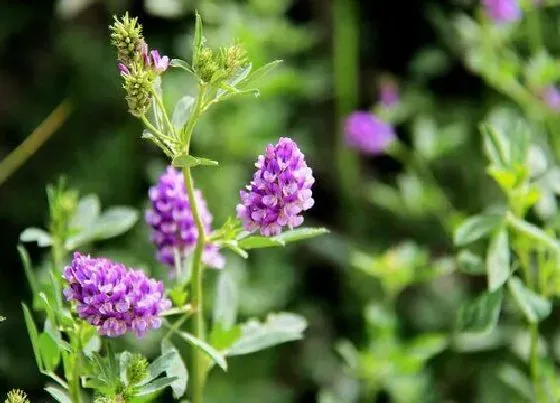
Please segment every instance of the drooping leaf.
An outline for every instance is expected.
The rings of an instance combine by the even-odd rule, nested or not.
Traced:
[[[510,264],[510,253],[508,235],[506,228],[502,228],[492,236],[489,247],[487,257],[488,283],[489,291],[493,292],[501,287],[511,275]]]
[[[199,157],[195,157],[191,155],[181,155],[174,158],[172,162],[173,166],[181,168],[192,167],[201,165],[212,166],[216,166],[220,164],[215,161],[205,158]]]
[[[286,243],[299,241],[300,240],[312,238],[325,234],[329,232],[329,230],[325,228],[300,228],[292,230],[286,231],[272,238],[275,240]]]
[[[140,384],[145,384],[150,382],[155,379],[161,374],[166,371],[171,364],[172,360],[174,356],[174,351],[168,351],[156,358],[153,362],[149,364],[148,369],[148,376]]]
[[[163,354],[170,352],[173,352],[174,354],[169,365],[166,369],[166,376],[170,378],[177,378],[170,385],[173,391],[173,395],[175,399],[180,399],[184,395],[188,381],[188,373],[185,365],[178,351],[172,343],[166,338],[164,338],[161,343],[161,349]]]
[[[503,215],[496,213],[484,213],[469,218],[463,222],[461,224],[454,232],[454,242],[456,246],[463,246],[469,243],[473,242],[486,236],[499,226],[503,219]]]
[[[497,323],[502,303],[502,290],[499,289],[492,293],[486,292],[471,301],[464,303],[460,309],[458,314],[457,327],[460,332],[487,332],[494,328]]]
[[[30,339],[37,366],[41,370],[43,370],[43,366],[41,352],[39,345],[39,337],[37,329],[32,316],[27,306],[22,302],[22,310],[23,308],[25,322]]]
[[[78,205],[74,214],[68,226],[73,230],[83,230],[89,227],[94,224],[99,217],[100,212],[101,208],[99,198],[94,194],[90,194],[83,197],[79,200]]]
[[[170,62],[170,66],[176,68],[180,68],[184,70],[192,73],[193,71],[191,66],[186,61],[179,59],[172,59]]]
[[[227,363],[223,355],[215,349],[210,345],[192,335],[192,334],[185,332],[178,332],[177,334],[183,338],[187,342],[195,346],[207,354],[214,362],[218,364],[223,371],[227,371]]]
[[[239,92],[238,88],[235,88],[237,84],[241,82],[247,78],[252,68],[252,64],[248,62],[248,64],[238,69],[231,79],[228,80],[225,86],[227,87],[226,89],[220,88],[217,92],[217,97],[220,97],[229,90],[234,93]]]
[[[222,269],[217,282],[213,310],[213,324],[214,326],[218,324],[225,330],[229,330],[236,322],[239,299],[238,288],[236,282],[228,271]]]
[[[246,79],[240,82],[240,88],[248,88],[254,85],[259,80],[268,74],[276,68],[279,64],[283,62],[282,60],[276,60],[266,64],[250,73]]]
[[[20,241],[25,242],[36,242],[39,247],[48,247],[52,245],[52,239],[49,233],[43,229],[37,228],[26,228],[20,235]]]
[[[150,383],[144,385],[137,390],[136,396],[146,396],[163,389],[172,384],[177,379],[174,377],[162,377],[164,378],[159,378]]]
[[[72,403],[72,402],[67,392],[62,389],[58,387],[52,386],[48,386],[50,387],[45,387],[45,391],[47,391],[57,402],[62,403]]]
[[[241,337],[226,351],[226,355],[240,355],[247,354],[265,349],[275,345],[287,342],[299,340],[303,338],[303,333],[308,325],[302,316],[288,313],[278,313],[276,314],[268,314],[266,322],[262,323],[255,320],[251,320],[241,326]]]
[[[173,126],[177,129],[181,129],[185,125],[191,114],[195,99],[192,96],[186,95],[179,100],[176,104],[173,112],[171,121]]]
[[[46,371],[50,372],[54,372],[60,361],[60,353],[59,348],[56,342],[51,334],[45,332],[40,335],[38,341],[43,364]]]
[[[260,236],[253,236],[242,239],[238,240],[238,246],[246,250],[251,249],[265,248],[274,247],[285,246],[285,242],[281,240],[273,238]]]
[[[511,293],[520,308],[530,323],[536,323],[546,318],[552,312],[552,303],[550,301],[527,288],[518,277],[512,277],[508,282],[508,286]]]

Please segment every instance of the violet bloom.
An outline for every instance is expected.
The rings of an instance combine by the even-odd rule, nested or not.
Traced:
[[[482,0],[482,3],[485,8],[486,12],[493,21],[498,24],[503,23],[509,23],[517,21],[521,18],[521,10],[519,5],[518,0]]]
[[[174,168],[169,166],[164,174],[160,176],[158,183],[150,188],[149,195],[151,202],[151,209],[147,210],[145,215],[147,223],[152,227],[151,237],[157,248],[157,256],[158,260],[172,268],[175,266],[175,249],[184,257],[192,253],[199,235],[194,220],[185,185],[183,174]],[[215,268],[222,268],[225,262],[216,245],[210,243],[205,245],[202,260],[205,265]],[[206,234],[211,233],[212,216],[209,211],[200,191],[196,189],[195,194],[197,206]]]
[[[541,93],[542,98],[549,108],[555,111],[560,112],[560,90],[554,86],[550,86],[543,90],[542,95]]]
[[[383,106],[387,107],[391,107],[396,105],[399,101],[399,92],[397,84],[392,80],[386,80],[381,81],[379,89],[379,100]]]
[[[168,56],[160,56],[159,52],[156,50],[152,50],[150,53],[153,61],[154,71],[156,71],[156,73],[160,74],[166,71],[168,67],[169,63],[169,61]]]
[[[121,76],[126,76],[130,74],[130,72],[128,68],[124,63],[120,62],[118,64],[118,68]]]
[[[286,225],[291,229],[301,225],[304,219],[300,213],[311,208],[314,203],[311,188],[314,181],[311,168],[307,166],[303,154],[292,139],[282,137],[276,145],[268,145],[264,156],[260,155],[255,165],[258,169],[253,178],[252,182],[246,187],[247,191],[240,191],[241,203],[237,205],[237,216],[242,222],[245,230],[252,232],[259,230],[263,236],[273,236],[279,234]]]
[[[395,139],[396,135],[392,127],[375,116],[367,112],[358,111],[353,113],[346,119],[345,126],[345,139],[348,146],[359,150],[367,154],[375,155],[384,152],[390,143]]]
[[[64,269],[63,276],[70,285],[63,291],[68,301],[77,301],[77,314],[92,325],[96,326],[100,335],[119,336],[131,330],[140,338],[150,329],[161,327],[160,314],[171,307],[171,303],[164,295],[164,288],[161,282],[148,278],[141,270],[134,270],[105,258],[91,258],[75,251],[71,264]]]

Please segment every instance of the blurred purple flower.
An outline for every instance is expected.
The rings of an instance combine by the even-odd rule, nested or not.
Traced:
[[[362,111],[356,111],[347,118],[345,124],[345,137],[347,145],[351,147],[359,150],[367,154],[375,155],[384,152],[388,145],[395,139],[396,135],[392,127],[375,116],[370,113]]]
[[[130,72],[128,68],[124,63],[120,62],[118,64],[118,68],[121,76],[126,76],[130,74]]]
[[[105,258],[92,258],[83,255],[79,252],[75,252],[71,264],[64,269],[63,276],[68,283],[68,287],[64,289],[64,294],[68,301],[77,301],[76,309],[79,316],[91,324],[97,327],[100,335],[115,336],[123,335],[128,331],[134,332],[140,338],[150,329],[161,327],[160,314],[171,307],[171,303],[165,296],[164,286],[161,282],[148,278],[141,270],[134,270]]]
[[[549,108],[555,111],[560,112],[560,90],[554,86],[550,86],[543,90],[541,95],[543,100],[547,104]]]
[[[185,185],[183,174],[174,168],[169,166],[164,174],[160,176],[158,183],[150,188],[149,193],[152,208],[146,211],[146,221],[152,228],[151,237],[157,248],[157,257],[159,261],[173,268],[175,263],[175,256],[174,251],[178,250],[184,257],[193,252],[199,235],[194,220]],[[216,268],[222,268],[225,262],[216,245],[210,243],[205,245],[203,256],[203,262],[208,266]],[[211,232],[212,216],[209,211],[200,191],[196,189],[195,194],[198,210],[207,235]]]
[[[314,182],[311,168],[307,166],[303,154],[291,138],[282,137],[275,146],[271,144],[267,146],[265,155],[260,155],[255,165],[258,168],[250,184],[246,186],[247,191],[240,191],[241,203],[237,205],[237,216],[242,222],[245,230],[252,232],[259,230],[263,236],[273,236],[279,234],[286,225],[291,229],[299,227],[303,222],[302,212],[311,208],[314,204],[311,188]]]
[[[379,100],[383,106],[387,107],[391,107],[396,105],[399,101],[400,97],[399,96],[399,91],[398,86],[394,80],[388,79],[384,79],[380,82],[379,91]]]
[[[498,24],[503,23],[509,23],[517,21],[521,18],[521,9],[519,5],[518,0],[482,0],[482,3],[485,8],[486,12],[493,21]]]
[[[168,56],[160,56],[159,52],[157,50],[153,50],[150,52],[153,62],[153,67],[156,72],[160,74],[166,71],[168,67],[169,63],[169,61]]]

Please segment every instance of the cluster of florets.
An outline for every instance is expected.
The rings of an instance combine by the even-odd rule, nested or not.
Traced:
[[[73,301],[77,303],[76,310],[80,318],[84,319],[92,325],[97,327],[100,335],[115,336],[123,335],[128,331],[134,332],[139,337],[143,336],[149,329],[161,327],[161,320],[159,315],[171,307],[171,303],[164,295],[164,288],[161,282],[148,278],[141,270],[134,270],[105,258],[92,258],[75,251],[71,264],[64,269],[63,275],[69,286],[63,290],[68,301]]]
[[[347,118],[345,124],[345,137],[346,143],[349,147],[354,148],[366,154],[375,155],[379,154],[385,151],[390,144],[396,137],[395,131],[392,126],[368,112],[362,111],[356,111]]]
[[[267,146],[265,155],[260,155],[255,165],[258,169],[250,184],[246,186],[246,191],[240,191],[241,203],[237,205],[237,215],[246,230],[252,232],[259,230],[263,236],[273,236],[279,234],[286,225],[291,229],[300,226],[303,222],[302,212],[311,208],[314,204],[311,188],[314,182],[311,168],[307,166],[303,154],[291,138],[280,138],[277,144]]]
[[[195,72],[202,81],[214,83],[230,79],[242,68],[247,65],[246,51],[240,45],[235,44],[228,47],[223,47],[215,52],[208,48],[203,48],[194,63],[193,68]]]
[[[150,188],[149,193],[151,208],[146,211],[146,221],[152,228],[152,240],[157,248],[157,257],[159,261],[173,268],[175,264],[175,257],[176,253],[182,258],[191,254],[197,242],[199,235],[194,219],[189,198],[185,188],[184,174],[169,165],[156,184]],[[204,248],[202,260],[208,267],[221,268],[225,263],[224,259],[220,254],[217,246],[211,243],[207,243]],[[200,191],[195,189],[195,194],[197,209],[207,235],[210,233],[213,218]]]
[[[9,391],[5,400],[5,403],[28,403],[30,402],[27,397],[26,393],[19,389],[14,389],[10,391]]]
[[[118,68],[124,80],[123,86],[127,94],[126,98],[130,113],[137,117],[143,116],[149,108],[156,77],[166,71],[169,65],[169,57],[160,55],[157,50],[149,51],[148,46],[144,40],[142,33],[142,26],[138,23],[136,18],[129,18],[127,14],[119,20],[115,16],[115,23],[110,27],[112,44],[116,46],[118,54]]]

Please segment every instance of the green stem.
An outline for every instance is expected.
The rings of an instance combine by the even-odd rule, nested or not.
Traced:
[[[536,403],[540,403],[542,402],[546,403],[546,399],[543,400],[543,396],[542,391],[540,386],[539,375],[539,368],[538,345],[539,334],[538,329],[538,324],[536,323],[529,324],[530,336],[530,366],[531,380],[533,385],[535,401]]]
[[[506,215],[506,219],[509,225],[516,230],[529,238],[540,242],[556,252],[560,252],[560,244],[554,239],[550,237],[547,233],[543,231],[539,228],[535,226],[531,225],[523,220],[515,217],[513,213],[509,212]]]
[[[72,354],[74,358],[72,365],[72,372],[69,381],[69,392],[72,403],[81,403],[82,400],[81,395],[80,385],[81,365],[81,355],[82,353],[80,345],[80,329],[77,333],[73,338],[72,342],[73,342]]]
[[[533,6],[527,13],[527,18],[528,40],[530,49],[533,54],[536,54],[543,47],[542,40],[540,22],[539,11],[539,7]]]

